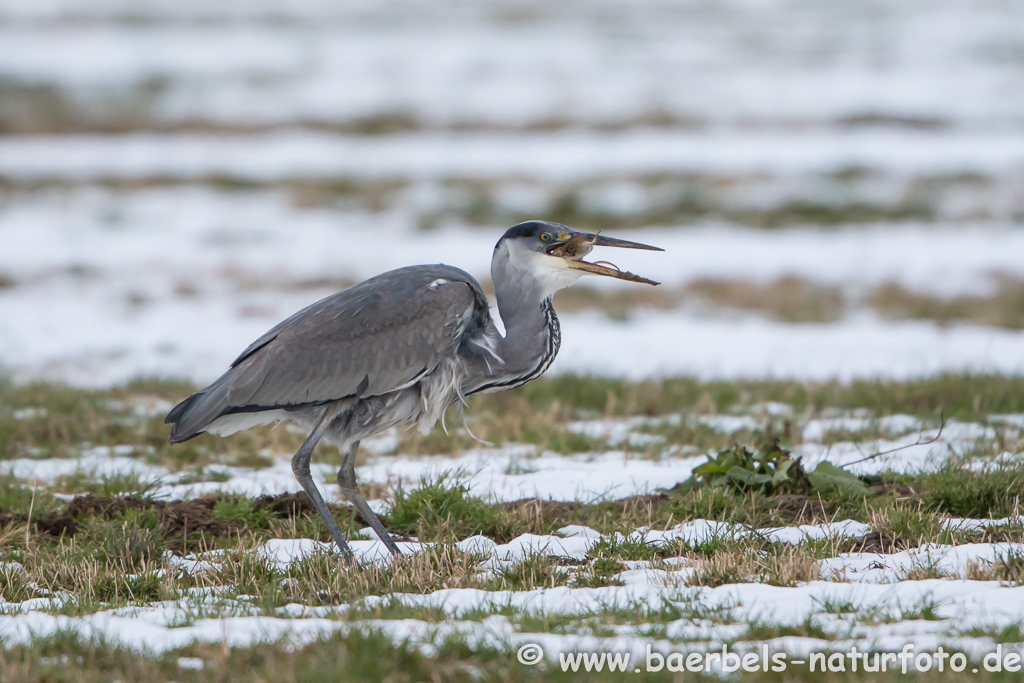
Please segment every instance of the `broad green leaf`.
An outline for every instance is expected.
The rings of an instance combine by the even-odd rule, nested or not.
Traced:
[[[756,473],[742,467],[734,466],[728,470],[727,474],[729,478],[741,483],[749,486],[760,487],[765,485],[771,483],[772,479],[770,475]]]
[[[857,476],[828,462],[823,461],[817,465],[813,471],[807,473],[807,477],[814,489],[824,492],[837,488],[846,489],[858,495],[867,495],[870,491]]]
[[[693,470],[693,475],[706,475],[711,474],[724,473],[728,471],[729,466],[723,465],[713,461],[709,461],[700,465]]]

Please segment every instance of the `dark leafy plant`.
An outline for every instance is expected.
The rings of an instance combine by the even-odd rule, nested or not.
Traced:
[[[674,489],[684,494],[703,486],[730,488],[740,491],[758,490],[767,494],[789,493],[810,494],[825,493],[838,489],[858,495],[868,494],[868,488],[860,478],[828,462],[820,462],[811,472],[804,469],[801,457],[793,457],[792,453],[781,447],[777,439],[773,439],[758,447],[750,448],[737,444],[714,455],[709,455],[707,461],[694,469],[690,478]]]

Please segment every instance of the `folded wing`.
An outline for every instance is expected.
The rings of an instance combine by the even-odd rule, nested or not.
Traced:
[[[378,396],[410,385],[434,369],[440,361],[457,353],[461,344],[479,335],[490,323],[487,301],[478,283],[464,271],[446,266],[418,266],[390,271],[309,306],[270,330],[243,352],[217,381],[179,404],[169,413],[165,422],[172,423],[171,443],[195,437],[220,416],[233,413],[273,410],[306,404],[320,404],[348,397]]]

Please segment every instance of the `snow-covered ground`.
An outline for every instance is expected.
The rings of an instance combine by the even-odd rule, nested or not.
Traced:
[[[280,195],[236,196],[196,190],[156,190],[127,196],[107,191],[83,190],[57,201],[37,196],[11,201],[0,211],[0,272],[14,283],[0,290],[0,364],[20,380],[38,377],[95,385],[116,383],[141,375],[188,377],[198,382],[210,381],[249,343],[285,316],[348,283],[400,265],[445,261],[486,279],[491,249],[502,229],[452,227],[426,232],[409,227],[409,217],[400,210],[381,215],[360,211],[295,209]],[[886,322],[869,313],[854,313],[833,324],[787,324],[749,315],[721,317],[682,309],[639,312],[620,322],[596,312],[563,315],[563,349],[552,370],[636,377],[675,375],[817,379],[885,376],[903,378],[947,371],[1024,372],[1024,336],[1020,331],[981,327],[943,327],[929,321]],[[856,293],[894,281],[911,290],[943,296],[984,295],[993,289],[993,273],[1024,279],[1024,231],[1008,223],[937,228],[919,223],[848,227],[825,231],[806,228],[772,231],[717,225],[689,228],[661,227],[631,231],[625,236],[666,248],[664,253],[627,252],[602,254],[622,267],[663,281],[665,287],[677,288],[704,277],[763,282],[790,275]],[[608,291],[610,285],[590,277],[583,282]]]
[[[794,126],[893,119],[924,125],[982,129],[1019,127],[1024,99],[1019,54],[1024,8],[1013,0],[904,1],[731,0],[713,3],[658,0],[546,3],[535,0],[491,0],[482,3],[328,2],[324,0],[205,3],[160,0],[77,3],[64,0],[17,0],[0,6],[0,74],[14,80],[56,86],[86,109],[144,111],[160,122],[216,121],[228,124],[326,122],[399,113],[430,125],[518,125],[566,122],[601,123],[667,120],[690,126],[789,124]]]
[[[0,5],[0,370],[20,380],[43,378],[100,386],[152,374],[210,381],[250,340],[293,311],[343,285],[396,266],[445,261],[485,278],[492,244],[509,223],[574,207],[583,221],[639,226],[630,236],[667,248],[664,254],[613,254],[619,265],[679,287],[703,277],[765,281],[793,275],[856,295],[890,282],[939,297],[992,293],[998,277],[1024,278],[1024,84],[1022,3],[1005,0],[885,3],[803,1],[523,3],[289,2],[72,2],[21,0]],[[642,312],[623,323],[588,314],[564,316],[564,349],[552,371],[648,376],[840,378],[917,376],[946,371],[1023,372],[1021,332],[918,322],[889,323],[855,310],[834,324],[798,325],[680,310]],[[755,227],[769,213],[780,230]]]
[[[639,663],[650,650],[661,654],[720,651],[724,643],[734,652],[781,652],[793,659],[816,652],[899,652],[909,645],[919,653],[936,652],[941,644],[947,653],[961,652],[976,663],[1000,646],[1001,655],[1024,651],[1021,644],[1003,643],[990,636],[965,634],[971,627],[994,633],[1024,620],[1024,588],[1002,586],[998,581],[957,578],[1024,549],[1020,544],[984,543],[954,547],[931,545],[897,554],[845,553],[821,562],[822,579],[787,587],[750,583],[727,584],[713,588],[688,587],[685,582],[698,566],[692,558],[670,558],[657,568],[644,561],[616,576],[624,585],[599,588],[540,588],[522,591],[448,589],[426,594],[396,594],[363,598],[361,604],[318,607],[288,604],[269,617],[243,600],[227,600],[201,590],[184,599],[72,617],[46,612],[63,601],[63,597],[37,598],[19,604],[0,601],[0,638],[9,645],[68,631],[151,653],[160,653],[197,642],[222,642],[238,648],[285,638],[298,645],[340,630],[375,628],[395,639],[429,647],[457,634],[468,644],[514,651],[527,644],[537,645],[555,663],[560,652],[629,652]],[[615,637],[522,631],[498,613],[482,619],[466,619],[470,612],[510,610],[535,616],[568,615],[583,618],[619,608],[641,615],[674,606],[684,609],[697,605],[715,620],[690,616],[667,622],[655,633],[644,623],[616,627]],[[495,567],[536,554],[568,558],[583,556],[602,537],[595,530],[569,526],[554,536],[521,536],[502,546],[477,536],[460,543],[466,550],[489,557]],[[414,608],[432,607],[447,616],[441,624],[409,619],[346,619],[348,610],[398,603]],[[274,539],[255,551],[281,567],[310,554],[331,552],[330,546],[310,541]],[[863,524],[845,523],[773,530],[796,543],[809,538],[855,538],[866,532]],[[833,639],[803,636],[744,639],[749,624],[783,627],[812,624]],[[665,539],[694,543],[723,531],[718,523],[696,520],[671,529]],[[366,560],[389,561],[380,541],[353,541],[353,550]],[[925,565],[939,568],[952,578],[906,580],[906,572]],[[193,571],[211,562],[172,556],[176,563]],[[927,604],[935,613],[926,620],[918,616]],[[402,543],[403,552],[417,552],[418,544]],[[936,663],[917,663],[921,671]]]
[[[421,594],[372,595],[350,604],[306,605],[295,602],[269,612],[244,596],[232,598],[210,589],[194,589],[179,599],[69,616],[60,609],[68,595],[56,594],[11,603],[0,598],[0,638],[7,647],[59,632],[73,632],[152,654],[202,642],[247,647],[285,639],[297,645],[351,629],[372,629],[430,651],[448,638],[457,637],[472,647],[488,647],[512,653],[527,645],[539,645],[553,666],[562,652],[627,652],[638,662],[650,651],[661,654],[722,651],[783,653],[792,660],[823,652],[898,652],[910,645],[916,652],[961,652],[975,664],[1001,646],[1002,655],[1024,652],[1024,646],[1003,639],[1024,621],[1024,589],[984,577],[995,566],[1024,553],[1020,543],[993,542],[958,545],[927,544],[897,553],[845,552],[820,559],[810,580],[783,587],[754,581],[700,588],[686,583],[703,565],[692,555],[650,561],[629,561],[616,578],[622,585],[591,588],[568,586],[514,590],[452,588]],[[680,481],[702,459],[665,452],[661,458],[641,459],[620,450],[574,456],[539,453],[529,445],[475,450],[458,457],[411,458],[393,454],[394,435],[386,434],[366,444],[376,455],[358,472],[361,482],[408,483],[454,471],[465,477],[473,494],[504,502],[530,496],[567,501],[590,501],[652,492]],[[796,450],[809,464],[824,459],[841,465],[878,450],[902,449],[858,466],[861,474],[885,470],[918,472],[998,435],[991,425],[950,422],[939,435],[905,414],[873,420],[837,413],[797,422],[806,442]],[[264,470],[218,467],[225,481],[177,485],[168,471],[142,463],[131,448],[91,449],[80,458],[3,461],[0,471],[41,484],[80,470],[100,476],[125,474],[164,479],[154,495],[171,498],[223,490],[250,496],[299,490],[284,456]],[[822,524],[752,529],[744,525],[695,518],[664,529],[638,528],[624,540],[685,547],[742,539],[793,545],[859,539],[872,532],[871,524],[839,518]],[[461,550],[482,556],[485,575],[541,554],[569,563],[584,561],[603,534],[574,524],[549,535],[524,534],[505,543],[474,535],[457,544]],[[578,421],[570,429],[614,444],[659,443],[646,429],[693,419],[724,433],[752,427],[768,416],[793,416],[787,405],[766,403],[744,414],[718,416],[666,415],[661,417]],[[635,616],[632,622],[614,626],[614,635],[588,634],[590,627],[544,632],[521,627],[514,615],[596,618],[617,609]],[[301,558],[335,552],[332,545],[308,539],[271,539],[251,551],[282,573]],[[184,572],[216,571],[222,550],[200,555],[167,554],[170,564]],[[951,530],[1019,529],[1024,517],[943,520]],[[350,546],[363,563],[388,563],[391,557],[366,528]],[[442,621],[362,616],[376,608],[397,605],[440,612]],[[1024,415],[993,416],[1003,439],[1018,439]],[[763,637],[764,629],[814,628],[819,635]],[[854,441],[825,445],[822,438],[832,432],[853,433]],[[643,615],[664,615],[666,610],[680,614],[652,628]],[[427,545],[414,540],[398,544],[405,553],[425,552]],[[857,433],[876,428],[887,438],[858,440]],[[316,467],[321,477],[334,479],[329,467]],[[925,569],[933,578],[917,578]]]
[[[799,174],[848,171],[852,169],[940,176],[959,174],[998,175],[1024,171],[1024,139],[1018,131],[965,133],[874,130],[810,132],[686,131],[639,130],[620,133],[563,132],[543,133],[421,133],[371,137],[289,132],[237,138],[227,136],[153,135],[31,137],[0,141],[0,176],[21,180],[164,178],[178,180],[195,180],[217,176],[250,181],[277,181],[293,178],[331,178],[435,180],[449,178],[488,180],[516,177],[553,181],[673,174]]]
[[[300,0],[8,0],[0,4],[0,377],[105,386],[148,374],[209,382],[251,341],[288,314],[352,282],[404,264],[445,261],[486,279],[492,245],[512,221],[568,214],[613,234],[664,247],[665,253],[601,254],[676,291],[707,278],[763,283],[790,276],[842,291],[851,301],[889,283],[932,297],[991,296],[1002,282],[1024,281],[1024,5],[1016,0],[721,0],[407,2]],[[684,584],[697,568],[692,558],[630,563],[620,586],[499,591],[455,589],[320,607],[291,604],[268,616],[246,602],[198,592],[185,599],[72,617],[56,613],[60,595],[0,604],[0,638],[6,646],[66,629],[157,652],[201,641],[248,645],[288,637],[299,644],[333,631],[372,627],[428,648],[447,636],[509,651],[539,643],[552,661],[559,651],[677,652],[771,648],[795,656],[818,650],[958,649],[976,661],[996,647],[994,634],[1024,623],[1024,589],[977,578],[978,570],[1023,549],[1015,543],[974,543],[957,547],[931,544],[893,554],[841,553],[820,562],[820,578],[788,587],[743,582],[702,589]],[[905,378],[954,371],[1024,374],[1024,333],[1018,329],[886,320],[856,305],[834,322],[796,325],[736,311],[641,308],[620,321],[593,310],[562,315],[563,345],[552,371],[636,378],[683,375],[707,378]],[[493,500],[597,501],[651,493],[685,480],[704,454],[663,443],[653,426],[691,419],[724,433],[758,427],[762,414],[580,421],[569,428],[606,444],[595,453],[560,455],[517,444],[424,458],[396,454],[394,433],[363,443],[372,456],[357,472],[361,482],[396,485],[457,471],[474,495]],[[921,471],[984,442],[1020,438],[1021,415],[995,416],[987,424],[947,423],[942,433],[904,414],[871,420],[852,414],[794,418],[805,463],[849,464],[877,451],[906,447],[855,466],[858,473]],[[263,470],[211,465],[212,482],[147,463],[138,449],[83,447],[77,458],[0,460],[0,473],[42,485],[76,473],[154,481],[161,498],[182,498],[220,491],[252,496],[300,490],[283,453]],[[671,604],[719,611],[717,621],[691,615],[652,631],[645,623],[616,626],[615,636],[525,632],[499,612],[588,615],[624,605],[641,614]],[[601,536],[591,528],[569,527],[552,536],[523,535],[504,545],[476,536],[462,545],[487,556],[490,570],[534,552],[579,559]],[[830,524],[757,530],[766,539],[793,544],[866,534],[869,526],[839,517]],[[750,534],[746,527],[692,519],[666,530],[636,530],[648,540],[664,542]],[[389,600],[441,610],[446,621],[350,619],[345,613]],[[327,547],[309,539],[272,539],[258,551],[281,567]],[[837,639],[744,637],[751,623],[779,627],[810,624]],[[950,529],[1019,528],[1020,520],[945,520]],[[352,542],[364,559],[387,561],[378,540]],[[1019,460],[1017,453],[977,460],[979,469]],[[946,577],[911,581],[906,574],[922,566]],[[193,571],[218,559],[172,557]],[[316,476],[333,483],[332,467],[316,466]],[[592,281],[604,293],[622,285]]]
[[[494,502],[510,502],[528,498],[569,502],[595,502],[656,493],[687,479],[695,467],[705,461],[705,454],[689,447],[666,445],[664,437],[643,430],[647,425],[678,424],[681,419],[699,421],[721,433],[732,434],[741,429],[765,430],[767,417],[744,414],[707,417],[674,414],[655,419],[619,419],[579,421],[569,428],[605,442],[607,450],[565,456],[525,444],[473,448],[456,455],[409,456],[401,453],[399,432],[392,430],[362,443],[371,456],[366,464],[357,468],[358,481],[389,486],[417,487],[421,482],[449,478],[463,481],[471,494]],[[823,461],[851,468],[858,476],[886,472],[913,473],[932,470],[956,454],[972,451],[980,440],[992,441],[998,436],[996,427],[977,423],[949,422],[938,428],[925,429],[917,420],[902,414],[871,420],[849,417],[796,421],[805,441],[793,448],[810,468]],[[24,457],[0,461],[0,472],[42,486],[77,473],[96,478],[131,476],[153,484],[152,495],[166,499],[184,499],[220,492],[256,497],[302,491],[291,469],[290,454],[270,454],[271,465],[261,469],[216,465],[208,467],[208,474],[218,474],[217,481],[193,482],[193,472],[173,473],[166,467],[144,463],[144,452],[129,446],[85,448],[75,457],[54,458]],[[313,463],[311,468],[326,486],[324,495],[343,503],[335,483],[335,466]],[[1024,415],[1001,416],[999,435],[1004,439],[1019,438]],[[885,438],[832,442],[824,437],[834,433],[857,435],[876,428]],[[1000,459],[978,461],[979,468],[999,463]],[[870,454],[889,453],[854,465]],[[1013,462],[1020,455],[1005,453],[1003,458]],[[378,508],[387,502],[373,501]]]

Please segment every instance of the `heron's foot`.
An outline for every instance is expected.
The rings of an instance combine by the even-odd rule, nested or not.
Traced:
[[[341,467],[338,472],[337,481],[343,495],[356,509],[358,513],[370,526],[377,536],[385,545],[394,558],[402,557],[402,553],[376,513],[371,509],[358,487],[355,475],[355,459],[360,443],[356,441],[349,444]]]
[[[378,516],[373,512],[357,487],[342,486],[341,490],[346,499],[350,501],[360,515],[369,525],[376,535],[385,545],[391,554],[396,557],[401,557],[402,554],[395,541],[387,530]]]
[[[376,513],[372,510],[359,490],[355,478],[354,467],[350,466],[347,458],[346,463],[339,471],[337,479],[342,493],[352,504],[360,515],[370,526],[378,538],[382,541],[393,556],[400,557],[402,553]]]
[[[336,521],[317,491],[317,497],[319,501],[306,490],[319,515],[326,525],[331,536],[343,557],[348,562],[355,562],[355,557],[350,547],[342,535]]]

